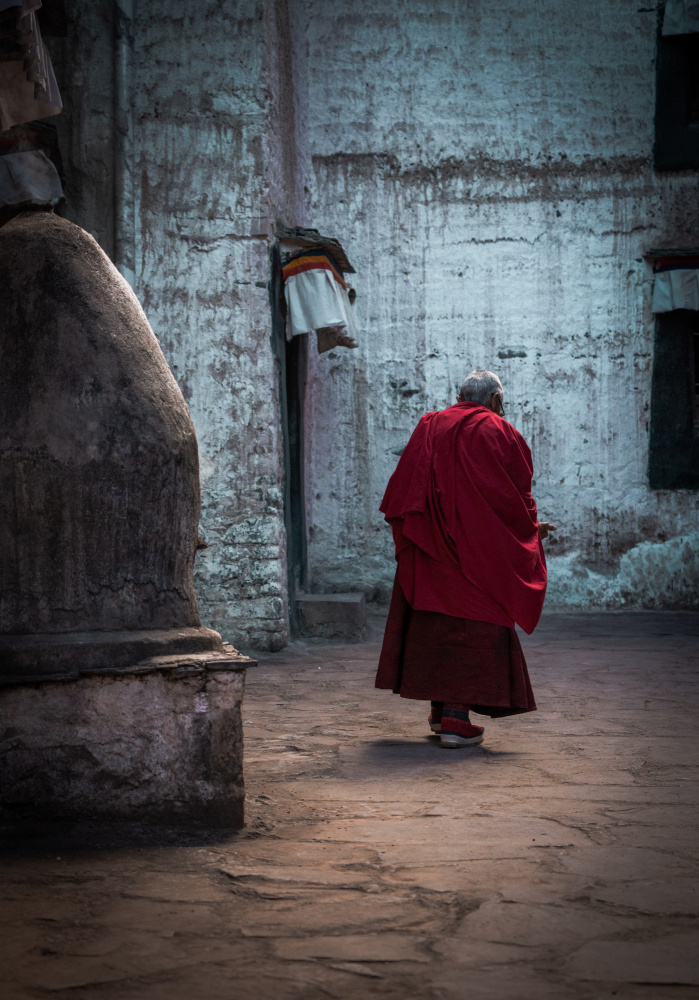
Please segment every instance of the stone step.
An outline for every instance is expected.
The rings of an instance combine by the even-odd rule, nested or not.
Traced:
[[[330,594],[303,594],[297,597],[296,603],[298,628],[300,636],[325,639],[340,639],[359,642],[364,638],[366,623],[366,605],[363,593],[332,593]]]

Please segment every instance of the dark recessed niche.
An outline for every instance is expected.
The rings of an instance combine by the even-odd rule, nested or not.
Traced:
[[[699,34],[662,36],[659,28],[657,40],[656,91],[654,165],[657,170],[674,170],[699,168]]]
[[[697,424],[697,380],[699,376],[699,312],[691,310],[676,310],[656,316],[656,327],[652,382],[649,458],[649,486],[654,489],[699,489],[699,428]]]

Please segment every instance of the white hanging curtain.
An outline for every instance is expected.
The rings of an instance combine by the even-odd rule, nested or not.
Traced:
[[[318,339],[318,349],[321,354],[335,347],[357,348],[357,333],[346,283],[341,273],[331,258],[319,250],[308,250],[291,259],[282,269],[287,310],[287,339],[316,331]]]
[[[653,313],[664,313],[679,309],[699,310],[699,257],[689,257],[687,258],[663,258],[656,260],[654,267],[655,273],[652,307]]]
[[[663,36],[681,35],[699,32],[699,0],[667,0],[663,19],[662,32]]]

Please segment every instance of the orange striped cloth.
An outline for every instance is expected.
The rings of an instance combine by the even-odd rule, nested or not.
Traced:
[[[310,270],[323,269],[329,271],[342,288],[346,290],[346,284],[340,272],[330,257],[325,253],[314,251],[308,251],[292,259],[283,267],[282,272],[284,280]]]

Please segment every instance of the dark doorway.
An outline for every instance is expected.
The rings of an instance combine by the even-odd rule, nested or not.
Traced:
[[[654,165],[657,170],[679,170],[699,167],[699,34],[663,36],[659,29],[657,45],[656,78],[656,100]]]
[[[305,590],[307,569],[307,551],[305,501],[304,448],[304,409],[307,372],[308,338],[305,334],[286,340],[286,306],[284,295],[280,246],[273,246],[271,254],[272,273],[270,286],[273,350],[279,366],[280,405],[284,453],[284,505],[287,542],[288,590],[290,628],[293,635],[298,634],[296,609],[296,597]]]
[[[699,489],[699,428],[697,424],[697,384],[699,380],[699,359],[696,353],[699,349],[699,312],[692,310],[675,310],[657,315],[653,364],[649,464],[649,482],[652,489]]]

